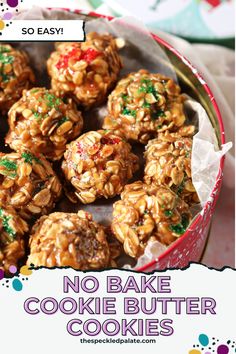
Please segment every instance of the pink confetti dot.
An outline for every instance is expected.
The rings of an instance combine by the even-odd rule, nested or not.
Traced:
[[[17,270],[16,266],[12,265],[9,267],[10,274],[11,273],[13,274],[17,272]]]
[[[9,12],[8,12],[4,14],[3,17],[4,20],[10,20],[11,19],[13,15]]]

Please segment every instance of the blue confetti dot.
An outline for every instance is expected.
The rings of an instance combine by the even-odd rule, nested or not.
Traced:
[[[209,340],[208,336],[204,334],[200,334],[198,339],[199,339],[200,344],[204,346],[207,346],[209,344]]]
[[[18,279],[14,279],[12,282],[12,286],[14,290],[19,291],[21,291],[23,287],[23,286],[22,282]]]

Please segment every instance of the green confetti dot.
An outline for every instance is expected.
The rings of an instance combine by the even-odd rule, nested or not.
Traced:
[[[165,216],[169,217],[173,215],[173,214],[172,210],[167,210],[164,212]]]

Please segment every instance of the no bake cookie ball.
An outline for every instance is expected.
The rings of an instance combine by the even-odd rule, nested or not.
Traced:
[[[23,219],[29,219],[40,216],[49,212],[53,209],[55,203],[59,198],[61,194],[61,185],[49,162],[40,154],[34,154],[26,150],[22,150],[22,152],[5,154],[0,152],[0,201],[6,205],[11,205]]]
[[[147,145],[145,154],[146,162],[144,180],[147,184],[165,185],[169,187],[189,204],[194,204],[199,202],[197,194],[192,182],[191,173],[191,165],[192,139],[188,137],[184,137],[179,134],[172,134],[167,131],[163,134],[160,134],[158,138],[149,141],[148,145]]]
[[[71,96],[81,105],[86,108],[100,104],[106,99],[108,92],[117,80],[122,65],[118,52],[118,42],[115,38],[108,34],[100,34],[92,32],[86,35],[86,41],[81,43],[72,42],[58,44],[56,50],[51,55],[47,62],[48,71],[51,78],[51,82],[52,88],[56,91],[58,95],[64,95]]]
[[[129,74],[128,76],[120,80],[115,88],[109,96],[108,101],[108,115],[105,117],[103,127],[105,129],[111,129],[120,134],[129,140],[146,144],[149,139],[156,137],[158,133],[167,130],[175,131],[185,123],[185,116],[183,108],[183,103],[184,99],[180,92],[180,87],[171,79],[161,74],[150,73],[144,69],[137,72]]]
[[[151,240],[157,240],[165,245],[169,245],[184,233],[190,221],[191,217],[189,206],[172,191],[168,187],[160,186],[149,186],[139,181],[125,186],[124,190],[121,195],[121,200],[117,201],[113,206],[113,218],[111,228],[116,238],[123,244],[124,250],[130,257],[137,258],[142,255],[147,244]]]
[[[58,98],[52,90],[48,90],[44,88],[34,88],[28,91],[24,90],[22,98],[13,105],[8,114],[8,120],[10,128],[6,138],[6,142],[12,149],[17,151],[24,147],[34,152],[44,154],[46,158],[53,160],[57,160],[61,158],[66,148],[66,143],[78,137],[81,132],[83,125],[83,121],[81,113],[75,106],[72,99],[64,100]]]
[[[20,217],[12,207],[8,206],[3,206],[1,202],[0,209],[0,269],[3,269],[5,273],[9,274],[9,267],[13,265],[17,266],[19,261],[25,254],[25,249],[24,236],[28,230],[28,226],[26,222]]]
[[[118,194],[120,194],[128,180],[132,178],[133,174],[138,168],[138,157],[131,152],[131,146],[120,137],[108,131],[101,130],[97,131],[91,131],[82,135],[76,140],[68,144],[62,165],[62,169],[68,182],[72,184],[75,194],[81,202],[85,204],[94,202],[98,198],[102,197],[109,198],[113,197]]]
[[[92,215],[83,211],[76,213],[70,213],[56,212],[40,218],[33,227],[29,243],[30,247],[30,254],[27,263],[28,265],[53,267],[56,266],[70,266],[76,269],[83,270],[101,269],[108,266],[110,259],[110,253],[104,230],[102,226],[92,220]]]
[[[5,114],[10,108],[21,96],[23,90],[31,87],[35,80],[34,74],[32,70],[29,65],[29,60],[27,54],[23,51],[14,49],[11,45],[1,43],[0,46],[0,111]]]

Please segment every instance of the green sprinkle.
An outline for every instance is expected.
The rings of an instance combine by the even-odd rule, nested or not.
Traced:
[[[189,220],[188,216],[184,214],[182,217],[182,219],[181,223],[174,225],[170,225],[170,229],[175,233],[180,235],[184,234],[189,224]]]
[[[31,93],[35,93],[39,91],[39,89],[35,89],[31,90]]]
[[[155,96],[156,100],[158,97],[157,95],[156,97],[157,93],[153,85],[149,85],[147,88],[147,93],[151,93]]]
[[[179,197],[180,196],[184,188],[185,183],[184,178],[183,180],[179,186],[178,187],[176,191],[176,193]]]
[[[10,76],[4,73],[1,73],[2,81],[4,82],[8,82],[10,77]]]
[[[159,110],[155,112],[152,112],[151,115],[151,119],[154,120],[159,119],[161,117],[165,117],[165,112],[163,110]]]
[[[121,94],[122,99],[125,101],[129,98],[129,96],[125,94]]]
[[[144,215],[145,215],[149,214],[149,210],[144,210]]]
[[[150,108],[151,106],[151,104],[150,104],[145,101],[143,104],[143,108]]]
[[[12,64],[14,61],[14,57],[10,55],[6,55],[3,53],[7,53],[11,51],[7,48],[3,46],[0,46],[0,63],[2,63],[0,70],[0,74],[2,78],[2,82],[8,82],[10,78],[10,77],[14,77],[14,74],[10,73],[11,74],[7,74],[4,72],[4,68],[5,64]]]
[[[150,79],[146,79],[145,78],[141,79],[141,83],[147,85],[148,85],[152,84]]]
[[[46,116],[47,115],[43,116],[41,113],[34,111],[33,112],[33,113],[36,119],[40,121],[44,119]]]
[[[16,171],[17,169],[17,165],[16,163],[5,158],[4,158],[0,160],[0,166],[2,166],[6,169],[0,171],[1,174],[11,178],[15,178],[17,175],[17,173],[12,171]]]
[[[58,128],[60,126],[67,121],[68,121],[70,120],[66,117],[64,117],[58,121],[57,126]]]
[[[162,110],[161,110],[157,111],[158,118],[159,117],[165,117],[166,116],[164,111]]]
[[[40,113],[38,112],[33,112],[34,116],[37,118],[41,117],[40,116]]]
[[[16,163],[5,158],[4,158],[0,160],[0,166],[1,166],[5,167],[8,171],[16,171],[17,169],[17,165]]]
[[[147,79],[143,79],[141,80],[142,86],[137,90],[140,92],[149,93],[153,94],[156,99],[158,100],[157,92],[156,91],[151,81],[152,80]]]
[[[134,117],[136,117],[136,111],[134,110],[129,110],[128,108],[124,108],[122,112],[123,115],[130,115]]]
[[[14,61],[14,57],[10,55],[5,55],[2,53],[0,53],[0,62],[3,64],[12,64]]]
[[[138,92],[140,93],[144,93],[142,92],[147,93],[147,88],[144,86],[142,86],[138,88]]]
[[[172,210],[167,210],[164,212],[165,216],[169,217],[173,215],[173,214]]]
[[[61,103],[61,101],[58,97],[55,101],[56,106],[57,105],[60,105]]]
[[[41,159],[36,158],[35,156],[28,152],[23,152],[21,156],[23,159],[24,157],[25,162],[31,164],[32,166],[33,162],[34,160],[37,163],[42,164],[40,160]]]
[[[3,45],[0,45],[0,53],[6,53],[10,52],[10,49]]]
[[[62,100],[54,95],[54,94],[49,93],[45,93],[44,97],[46,101],[46,103],[48,107],[57,109],[58,107],[62,102]]]
[[[0,208],[0,217],[2,220],[2,224],[3,228],[11,238],[11,241],[13,241],[16,235],[16,233],[14,229],[9,225],[9,220],[13,219],[11,218],[13,217],[4,215],[4,212],[2,208]]]

